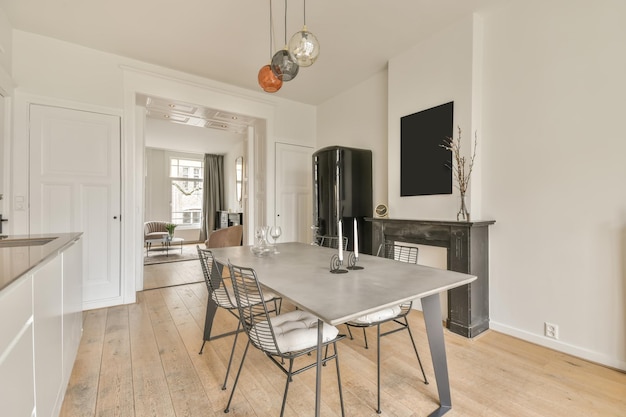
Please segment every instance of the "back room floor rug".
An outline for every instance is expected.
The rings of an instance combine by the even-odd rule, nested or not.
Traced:
[[[187,244],[182,246],[182,254],[179,247],[175,246],[171,247],[168,252],[163,251],[151,250],[147,255],[144,248],[144,265],[151,265],[163,263],[175,262],[199,259],[196,247],[196,244]]]

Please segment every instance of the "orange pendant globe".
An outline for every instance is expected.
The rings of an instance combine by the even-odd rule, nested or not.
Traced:
[[[270,65],[264,65],[260,70],[258,74],[258,82],[260,86],[265,92],[272,93],[277,92],[282,87],[283,81],[276,76],[272,70]]]

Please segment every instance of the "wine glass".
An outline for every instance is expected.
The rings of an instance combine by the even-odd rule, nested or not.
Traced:
[[[261,226],[260,226],[255,229],[256,245],[257,246],[261,246],[263,245],[263,241],[265,237],[264,228]]]
[[[281,236],[282,232],[282,230],[280,226],[278,226],[274,225],[270,230],[270,235],[274,241],[274,252],[275,254],[279,253],[276,247],[276,243],[277,239]]]
[[[312,225],[311,228],[313,232],[312,233],[313,237],[311,243],[309,244],[319,246],[318,237],[319,226]]]

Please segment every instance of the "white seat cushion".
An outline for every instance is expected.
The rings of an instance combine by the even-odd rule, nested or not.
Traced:
[[[352,323],[361,324],[370,324],[390,319],[399,315],[401,311],[400,306],[394,306],[394,307],[383,309],[360,317],[350,322]]]
[[[291,312],[283,314],[270,318],[279,350],[284,353],[308,349],[317,345],[317,333],[318,317],[310,313],[300,310],[296,310]],[[337,328],[326,323],[323,323],[323,342],[327,342],[335,338],[339,332]],[[263,333],[268,332],[268,326],[267,322],[260,322],[255,325],[250,333],[251,339],[256,339],[256,329]],[[277,353],[274,347],[264,342],[263,349],[274,353]]]

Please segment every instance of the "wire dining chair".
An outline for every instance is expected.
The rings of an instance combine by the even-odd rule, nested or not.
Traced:
[[[319,237],[320,241],[319,242],[319,246],[337,249],[340,247],[338,245],[339,241],[339,237],[337,236],[331,236],[325,235]],[[344,236],[343,235],[342,240],[343,244],[342,247],[345,251],[347,249],[348,241],[348,237]]]
[[[239,310],[239,315],[244,328],[248,336],[248,340],[230,396],[224,412],[228,413],[250,344],[261,351],[286,375],[286,383],[281,407],[280,416],[284,414],[289,386],[294,376],[299,374],[309,369],[314,369],[318,366],[317,361],[305,365],[294,370],[294,360],[307,355],[317,350],[318,326],[318,317],[302,310],[296,310],[270,317],[265,300],[266,298],[253,269],[229,264],[230,273]],[[346,337],[340,334],[336,327],[323,323],[323,347],[325,351],[322,361],[323,366],[330,360],[335,360],[342,417],[344,416],[343,398],[337,348],[336,342]],[[333,344],[333,353],[329,356],[327,347]]]
[[[420,367],[425,384],[429,384],[407,319],[407,316],[412,307],[412,302],[408,302],[400,305],[384,309],[365,315],[347,323],[350,338],[352,339],[351,327],[362,328],[365,342],[365,348],[368,349],[368,345],[366,332],[366,328],[371,327],[377,327],[377,413],[381,414],[380,397],[380,341],[382,337],[403,330],[407,330]],[[390,241],[386,241],[379,246],[377,256],[380,256],[402,262],[417,264],[418,252],[418,248]],[[381,333],[381,324],[392,322],[399,326]]]
[[[229,277],[222,277],[222,269],[215,263],[211,250],[203,249],[196,245],[204,278],[210,299],[219,307],[227,311],[237,319],[238,324],[236,330],[217,335],[210,338],[212,340],[234,334],[235,335],[222,388],[222,391],[226,389],[227,382],[239,333],[243,330],[241,326],[241,322],[238,313],[238,308],[232,285],[228,285]],[[282,299],[267,290],[264,295],[264,301],[270,301],[274,303],[274,310],[271,311],[279,314]],[[203,341],[199,354],[202,354],[207,339]]]

